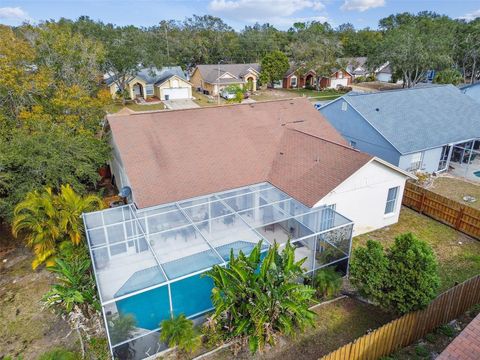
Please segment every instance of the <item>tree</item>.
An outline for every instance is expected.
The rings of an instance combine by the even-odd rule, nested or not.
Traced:
[[[269,83],[273,86],[273,82],[277,80],[281,80],[287,71],[289,67],[289,62],[287,56],[283,53],[279,51],[274,51],[262,57],[261,64],[262,69],[260,77],[262,82]]]
[[[383,39],[373,54],[369,57],[369,66],[377,67],[387,62],[396,70],[401,70],[406,87],[412,87],[425,78],[426,72],[433,69],[442,69],[453,63],[453,33],[451,29],[451,20],[447,18],[428,13],[421,13],[416,16],[402,14],[387,20],[383,18],[380,22],[386,29]]]
[[[289,242],[280,254],[278,250],[278,244],[274,244],[268,251],[263,261],[261,259],[261,241],[253,250],[249,256],[244,255],[241,251],[236,258],[231,251],[229,267],[215,266],[206,274],[214,280],[214,287],[212,291],[212,301],[215,309],[211,319],[218,332],[223,334],[226,339],[235,339],[241,343],[247,342],[252,353],[262,349],[267,344],[274,345],[278,334],[290,336],[297,334],[297,329],[301,330],[313,325],[315,314],[308,309],[311,300],[315,290],[308,286],[298,283],[298,279],[303,276],[302,266],[306,259],[295,261],[295,252],[293,247]]]
[[[412,233],[397,236],[393,245],[385,253],[382,247],[378,242],[369,240],[366,247],[361,247],[354,250],[350,268],[350,279],[362,295],[377,303],[384,308],[401,314],[425,308],[435,297],[439,286],[439,280],[435,256],[430,246],[425,242],[417,239]]]
[[[446,69],[436,73],[434,80],[434,83],[443,84],[450,84],[457,85],[461,83],[463,79],[462,75],[458,70],[454,69]]]
[[[184,314],[180,314],[179,316],[164,320],[160,323],[161,330],[160,337],[161,341],[166,342],[170,348],[176,346],[181,351],[179,352],[192,353],[201,345],[201,338],[195,331],[194,322],[186,318]]]
[[[15,237],[24,234],[27,245],[34,250],[35,258],[31,264],[34,269],[44,262],[48,266],[53,266],[60,247],[62,243],[69,240],[75,246],[80,245],[82,232],[80,214],[87,211],[95,210],[101,207],[101,201],[98,197],[91,195],[81,197],[74,192],[69,185],[61,186],[61,193],[57,195],[53,193],[51,188],[46,188],[43,192],[37,191],[29,192],[24,200],[15,207],[12,231]]]

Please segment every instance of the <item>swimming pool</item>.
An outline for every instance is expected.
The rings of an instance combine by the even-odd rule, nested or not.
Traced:
[[[170,306],[168,288],[167,284],[143,293],[117,301],[116,305],[120,315],[130,314],[135,318],[137,327],[149,330],[157,329],[162,320],[169,318],[170,314]],[[197,275],[170,283],[173,311],[175,316],[184,313],[187,317],[207,311],[212,308],[211,293],[213,282],[210,278]],[[208,252],[200,252],[162,265],[168,277],[174,279],[208,267],[209,261]],[[165,282],[165,278],[160,271],[159,266],[135,272],[116,293],[115,298],[131,293],[140,289]],[[225,261],[229,260],[231,249],[236,256],[240,251],[248,255],[257,244],[245,241],[237,241],[230,244],[220,246],[215,249]],[[268,245],[264,244],[263,250],[268,249]]]
[[[477,171],[473,173],[476,177],[480,177],[480,170],[478,171]]]

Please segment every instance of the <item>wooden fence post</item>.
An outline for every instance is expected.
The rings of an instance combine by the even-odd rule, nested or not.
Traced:
[[[463,217],[465,209],[465,208],[463,205],[459,210],[455,223],[454,228],[455,226],[455,229],[459,230]]]
[[[426,192],[422,190],[422,194],[421,196],[419,208],[418,212],[421,214],[423,213],[424,202],[426,197]]]

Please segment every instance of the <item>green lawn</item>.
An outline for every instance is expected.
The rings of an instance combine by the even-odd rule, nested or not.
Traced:
[[[433,183],[429,190],[456,201],[461,203],[475,208],[480,210],[480,184],[466,181],[460,179],[444,176],[435,178]],[[472,196],[478,200],[472,203],[467,203],[463,201],[463,196]]]
[[[216,97],[213,99],[206,95],[197,91],[193,91],[193,97],[195,97],[194,102],[198,104],[199,106],[203,107],[210,106],[214,106],[221,105],[226,104],[226,100],[220,97],[220,104],[218,102],[218,98]]]
[[[125,106],[134,111],[148,111],[161,110],[165,109],[165,107],[163,103],[148,105],[141,105],[133,103],[129,103]],[[106,111],[111,114],[115,113],[119,111],[124,107],[121,103],[115,102],[111,104],[110,104],[105,107],[105,111]]]
[[[285,89],[283,90],[292,94],[295,94],[295,96],[304,96],[317,98],[319,100],[328,100],[337,98],[345,94],[341,93],[333,89],[327,89],[320,91],[308,89]]]
[[[429,243],[432,247],[436,255],[439,262],[439,273],[441,280],[441,287],[440,291],[444,291],[458,283],[463,281],[480,273],[480,242],[447,226],[407,208],[402,207],[399,222],[393,225],[364,235],[358,236],[353,239],[353,248],[364,245],[368,238],[381,241],[383,245],[387,247],[393,243],[395,237],[403,233],[411,232],[421,239]]]

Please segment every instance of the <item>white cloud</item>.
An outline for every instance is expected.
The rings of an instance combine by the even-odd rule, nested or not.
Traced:
[[[1,7],[0,10],[0,22],[5,22],[10,24],[13,23],[20,23],[24,21],[28,21],[31,20],[27,13],[21,8],[19,7]]]
[[[341,7],[342,10],[353,11],[358,11],[362,12],[372,8],[382,7],[385,6],[385,0],[345,0],[344,4]]]
[[[302,18],[315,20],[316,17],[324,18],[317,13],[321,11],[326,7],[321,1],[315,0],[211,0],[209,4],[209,8],[212,12],[234,19],[249,22],[268,22],[272,24],[288,23],[293,24],[296,20],[290,17],[296,13],[303,11],[315,12],[310,16],[297,18]]]
[[[468,13],[461,17],[458,18],[461,19],[468,21],[471,21],[477,18],[478,17],[480,17],[480,9],[477,10],[472,12],[473,13]]]

